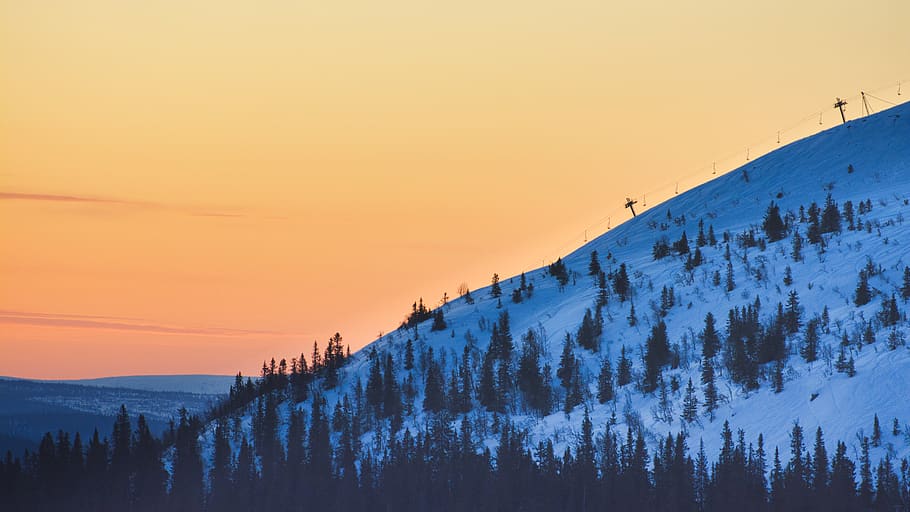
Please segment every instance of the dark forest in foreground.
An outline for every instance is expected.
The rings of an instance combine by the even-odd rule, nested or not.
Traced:
[[[800,425],[793,425],[790,454],[766,453],[760,434],[754,444],[745,441],[745,433],[724,428],[722,449],[717,459],[709,462],[702,448],[690,452],[685,435],[668,436],[654,453],[649,453],[641,431],[596,436],[586,413],[578,440],[562,453],[555,453],[550,441],[528,447],[524,434],[504,420],[496,425],[500,443],[494,452],[480,448],[466,415],[456,430],[448,417],[437,416],[416,434],[406,430],[385,443],[381,458],[360,450],[351,434],[351,416],[328,417],[323,400],[317,400],[307,419],[301,410],[290,413],[287,445],[278,440],[277,408],[261,405],[254,440],[241,439],[239,453],[231,453],[231,429],[223,419],[216,422],[211,471],[205,475],[198,435],[204,424],[182,411],[179,423],[161,439],[154,438],[142,416],[133,429],[126,409],[122,409],[110,439],[100,439],[97,433],[86,443],[65,433],[46,434],[37,453],[26,453],[21,460],[8,453],[0,466],[0,510],[86,510],[314,510],[756,510],[910,510],[910,464],[885,457],[876,467],[871,464],[868,449],[892,432],[873,431],[873,436],[862,440],[863,451],[856,464],[847,456],[845,443],[838,443],[834,455],[827,454],[821,428],[808,440]],[[341,429],[340,443],[332,447],[329,440],[333,429]]]

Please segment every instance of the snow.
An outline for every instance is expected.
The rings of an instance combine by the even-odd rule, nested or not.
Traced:
[[[563,289],[541,268],[527,273],[528,282],[535,284],[533,297],[517,305],[510,301],[511,290],[518,286],[518,277],[502,279],[502,310],[487,289],[473,290],[474,305],[457,298],[445,306],[446,331],[429,332],[430,321],[420,325],[416,353],[422,343],[446,360],[445,376],[461,355],[470,331],[480,354],[489,342],[489,326],[503,310],[509,312],[516,348],[527,329],[546,331],[549,362],[555,372],[566,331],[574,335],[587,307],[593,309],[598,287],[587,271],[591,251],[597,250],[605,272],[626,263],[632,281],[638,326],[628,326],[629,301],[622,305],[614,295],[603,312],[606,322],[600,353],[577,349],[593,397],[601,358],[608,357],[615,363],[624,344],[639,373],[644,343],[656,318],[653,310],[663,286],[674,287],[678,302],[665,319],[671,344],[687,336],[693,351],[678,370],[665,370],[665,381],[677,376],[682,386],[673,396],[675,416],[671,425],[658,421],[651,412],[658,398],[642,394],[631,385],[618,389],[616,400],[600,405],[591,397],[586,403],[598,434],[603,432],[612,413],[619,422],[614,431],[625,434],[624,408],[630,407],[640,415],[652,451],[659,439],[682,428],[679,418],[686,381],[691,378],[702,400],[700,381],[700,342],[692,340],[703,329],[705,315],[712,311],[723,336],[728,310],[761,300],[761,321],[765,323],[792,290],[798,291],[804,321],[829,307],[831,334],[821,333],[820,360],[806,364],[796,350],[802,334],[788,337],[790,351],[784,391],[775,394],[766,379],[759,390],[746,392],[719,371],[718,388],[724,399],[713,421],[701,415],[699,423],[687,426],[691,452],[702,439],[710,458],[720,449],[722,424],[728,420],[733,430],[744,429],[748,443],[763,434],[767,454],[779,447],[783,459],[789,455],[789,432],[798,421],[811,444],[817,426],[822,426],[830,454],[837,440],[845,441],[854,459],[859,453],[859,435],[871,435],[873,415],[878,414],[883,432],[883,446],[872,450],[873,460],[890,453],[899,457],[910,456],[910,437],[891,435],[892,418],[897,418],[903,428],[910,423],[910,401],[907,392],[910,375],[910,351],[905,345],[891,352],[884,343],[890,328],[876,331],[877,343],[853,351],[857,373],[852,379],[832,369],[842,329],[852,337],[861,320],[874,318],[883,300],[899,290],[910,240],[910,226],[903,223],[910,210],[910,103],[874,115],[853,121],[783,147],[696,188],[649,209],[562,258],[575,278]],[[757,237],[766,208],[773,199],[780,207],[782,216],[814,201],[822,208],[829,192],[841,208],[846,201],[872,201],[872,212],[858,216],[873,228],[830,236],[824,253],[805,241],[802,263],[791,259],[791,237],[746,251],[730,242],[736,288],[728,293],[710,282],[715,269],[726,275],[723,245],[701,248],[706,261],[688,277],[677,255],[654,261],[650,252],[655,241],[664,235],[672,243],[685,230],[693,247],[699,219],[713,226],[717,238],[755,227]],[[352,390],[358,377],[365,386],[369,369],[368,352],[373,348],[394,354],[399,379],[405,375],[402,365],[405,342],[414,332],[391,332],[355,354],[340,374],[340,386],[325,393],[330,413],[341,394]],[[546,437],[555,440],[557,451],[574,443],[581,424],[582,406],[568,415],[558,412],[542,418],[516,412],[511,420],[529,432],[532,444]],[[875,293],[871,304],[857,308],[852,301],[858,274],[870,259],[883,270],[869,281]],[[425,425],[426,415],[422,411],[404,423],[413,430]],[[785,266],[792,268],[793,286],[782,284]],[[763,266],[765,279],[758,280],[752,271]],[[422,401],[422,379],[417,376],[419,391],[416,408]],[[909,325],[906,320],[898,324],[903,333]],[[365,448],[373,433],[364,434]],[[496,435],[485,441],[495,447]],[[800,224],[800,234],[805,238],[805,224]],[[308,410],[308,403],[294,405]]]

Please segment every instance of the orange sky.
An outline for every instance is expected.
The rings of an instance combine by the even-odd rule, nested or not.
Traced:
[[[834,123],[833,96],[852,97],[862,88],[895,102],[898,80],[909,79],[908,1],[836,2],[592,2],[373,2],[57,0],[36,2],[0,0],[0,375],[53,378],[172,373],[255,373],[263,357],[299,355],[338,330],[355,349],[396,326],[419,295],[431,304],[466,281],[472,289],[485,285],[494,271],[506,276],[549,262],[607,227],[625,218],[621,199],[631,195],[650,203],[708,178],[713,160],[723,171],[773,146],[777,131],[785,128],[784,141],[819,127],[812,113],[824,109],[825,128]],[[860,113],[856,100],[847,107],[851,117]]]

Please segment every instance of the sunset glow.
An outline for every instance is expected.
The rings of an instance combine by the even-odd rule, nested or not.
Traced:
[[[491,275],[510,276],[551,261],[627,218],[625,197],[641,198],[648,206],[711,177],[714,161],[723,172],[775,146],[779,129],[784,143],[839,122],[832,100],[874,90],[878,109],[897,99],[898,81],[910,79],[910,2],[878,0],[860,6],[843,2],[684,3],[536,2],[295,2],[62,0],[53,2],[0,0],[0,375],[41,378],[184,373],[256,374],[263,358],[299,356],[339,330],[354,351],[397,326],[419,296],[432,306],[466,282],[472,290],[487,285]],[[850,100],[848,116],[861,116],[860,102]]]

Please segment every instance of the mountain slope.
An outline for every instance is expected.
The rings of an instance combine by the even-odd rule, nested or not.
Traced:
[[[902,431],[910,422],[910,405],[905,392],[910,374],[910,353],[904,344],[890,350],[886,340],[907,330],[905,314],[894,327],[877,320],[883,301],[900,292],[904,268],[909,265],[910,229],[903,221],[910,208],[910,105],[905,104],[798,141],[655,207],[604,234],[563,259],[569,280],[563,287],[546,267],[524,275],[534,294],[515,304],[509,298],[521,279],[517,276],[502,280],[502,298],[492,298],[490,288],[473,291],[473,304],[462,297],[442,306],[447,328],[432,332],[431,320],[387,334],[353,356],[339,372],[337,387],[320,391],[330,408],[368,382],[372,353],[391,354],[396,375],[402,382],[409,373],[404,368],[406,340],[414,340],[416,367],[410,372],[417,384],[414,415],[404,417],[404,426],[416,431],[425,427],[428,413],[421,410],[430,347],[445,379],[455,370],[467,345],[476,386],[484,353],[488,350],[493,326],[502,312],[508,311],[517,354],[521,349],[521,335],[533,329],[543,341],[542,361],[556,372],[567,332],[574,339],[587,309],[594,312],[599,290],[597,279],[587,274],[592,251],[597,251],[599,265],[612,276],[625,264],[632,289],[631,300],[622,301],[612,289],[603,312],[604,327],[595,352],[576,347],[585,402],[567,415],[561,411],[566,394],[551,373],[554,407],[544,418],[531,413],[515,391],[506,409],[514,424],[528,433],[531,446],[541,439],[553,439],[557,453],[576,442],[584,407],[589,409],[597,433],[602,433],[615,414],[615,433],[632,426],[643,429],[652,448],[670,432],[688,431],[690,448],[702,440],[710,456],[720,449],[722,424],[727,420],[733,430],[743,429],[751,442],[762,432],[767,452],[789,453],[789,435],[795,421],[809,433],[823,426],[830,453],[838,439],[847,442],[854,460],[859,452],[859,438],[870,434],[876,413],[885,432],[883,445],[873,450],[873,457],[910,455],[909,436],[891,434],[892,419],[897,419]],[[734,381],[725,354],[715,356],[721,402],[712,421],[700,407],[698,421],[684,425],[680,419],[686,384],[691,378],[702,404],[700,333],[710,312],[723,339],[730,310],[760,304],[757,317],[763,326],[771,324],[778,304],[786,305],[791,292],[796,291],[802,310],[800,331],[787,336],[783,391],[776,393],[770,388],[774,363],[757,365],[757,390]],[[662,405],[658,392],[641,392],[646,339],[658,322],[665,321],[669,341],[680,362],[662,368],[663,383],[679,383],[679,389],[668,391]],[[807,213],[812,202],[823,208],[829,194],[844,216],[847,202],[853,204],[854,230],[844,217],[842,232],[823,235],[821,243],[809,243]],[[616,389],[616,398],[601,405],[595,397],[598,373],[604,357],[615,364],[623,346],[633,362],[633,383]],[[654,244],[664,238],[670,245],[686,233],[693,252],[700,222],[716,234],[717,244],[698,247],[705,262],[687,271],[686,256],[653,257]],[[790,225],[783,240],[763,241],[762,219],[773,200]],[[818,360],[808,363],[799,355],[807,337],[806,326],[818,317]],[[872,301],[859,307],[853,302],[860,273],[868,268]],[[843,353],[855,359],[855,377],[836,371],[834,364],[844,335],[848,341]],[[474,397],[471,418],[483,433],[493,420]],[[796,232],[803,241],[800,262],[792,256]],[[379,437],[374,430],[362,435],[364,451]],[[673,306],[661,308],[663,290],[672,289]],[[865,330],[871,330],[877,341],[868,345],[861,341]],[[283,404],[283,418],[289,407],[309,408],[308,402]],[[495,447],[497,437],[491,431],[483,442]],[[248,412],[241,423],[248,432],[253,417]],[[632,303],[636,312],[635,326],[628,321]],[[211,431],[202,438],[210,452]],[[784,284],[788,268],[793,283]],[[902,314],[908,304],[902,300],[898,304]]]

